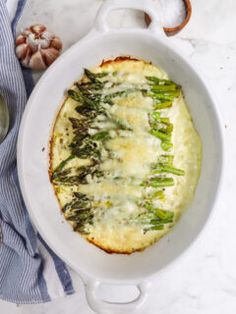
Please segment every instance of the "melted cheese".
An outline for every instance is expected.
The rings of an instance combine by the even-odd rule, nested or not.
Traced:
[[[111,151],[114,158],[104,159],[101,165],[101,169],[107,175],[101,180],[94,180],[89,176],[86,184],[70,187],[55,187],[56,194],[62,207],[72,199],[73,192],[77,191],[93,197],[97,215],[94,219],[94,224],[89,227],[89,234],[83,236],[105,250],[120,253],[130,253],[137,250],[141,250],[150,245],[165,235],[176,221],[192,200],[199,175],[201,159],[201,143],[198,135],[194,128],[191,118],[182,96],[175,100],[172,107],[162,111],[165,116],[170,118],[174,126],[172,137],[173,148],[171,152],[174,156],[174,163],[176,167],[185,170],[185,176],[174,176],[175,185],[165,189],[165,199],[155,199],[155,206],[175,212],[175,222],[168,225],[162,230],[155,230],[144,233],[138,225],[126,224],[125,220],[133,213],[138,212],[137,200],[141,200],[145,189],[139,184],[144,180],[151,169],[152,164],[156,162],[158,158],[163,152],[160,145],[160,140],[149,133],[148,113],[151,111],[153,102],[151,98],[145,97],[138,91],[134,91],[123,97],[114,98],[114,105],[106,108],[115,119],[124,121],[125,125],[131,128],[132,132],[128,130],[110,131],[111,138],[105,144],[106,148]],[[112,89],[112,92],[120,92],[124,86],[128,88],[146,83],[145,76],[156,76],[162,79],[168,79],[167,74],[162,70],[150,64],[140,61],[123,61],[106,63],[101,67],[97,67],[92,70],[96,73],[106,70],[109,74],[109,80],[103,93],[108,96],[112,83],[122,83],[121,87]],[[55,169],[59,163],[70,155],[68,144],[72,140],[73,132],[71,125],[68,121],[68,117],[79,117],[75,110],[77,102],[67,98],[59,113],[54,128],[52,146],[51,168]],[[75,158],[71,160],[66,167],[78,167],[90,164],[92,160]],[[93,124],[102,129],[112,127],[105,120],[104,115],[99,115]],[[94,129],[90,129],[89,134],[94,134]],[[115,72],[119,73],[115,76],[111,74]]]
[[[107,147],[113,151],[118,158],[118,160],[107,160],[102,166],[102,168],[113,171],[117,171],[122,177],[127,177],[136,176],[142,179],[150,171],[150,167],[151,163],[157,161],[157,146],[149,144],[148,140],[145,141],[145,136],[140,135],[142,134],[135,133],[135,135],[131,137],[125,138],[117,138],[108,142]]]

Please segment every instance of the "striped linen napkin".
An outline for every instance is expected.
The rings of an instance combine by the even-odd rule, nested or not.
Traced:
[[[20,66],[14,52],[14,41],[13,36],[17,22],[23,9],[26,0],[16,0],[15,14],[11,25],[10,18],[7,9],[5,0],[0,0],[0,93],[6,101],[10,112],[10,129],[8,135],[0,146],[0,228],[1,232],[0,249],[0,298],[12,302],[20,304],[25,303],[35,303],[46,302],[51,300],[74,292],[70,271],[66,265],[53,253],[43,241],[34,229],[31,223],[20,192],[17,174],[16,163],[16,145],[18,132],[21,118],[27,99],[26,89],[29,94],[33,86],[30,70],[23,70],[23,74]]]

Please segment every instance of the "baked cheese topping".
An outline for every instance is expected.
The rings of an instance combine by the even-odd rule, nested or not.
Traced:
[[[142,250],[159,239],[171,229],[193,198],[200,171],[201,157],[201,143],[185,104],[180,86],[170,80],[164,71],[151,64],[137,60],[117,58],[90,70],[86,69],[82,79],[72,86],[57,117],[52,134],[50,168],[51,180],[64,215],[76,231],[88,240],[108,252],[127,253]]]

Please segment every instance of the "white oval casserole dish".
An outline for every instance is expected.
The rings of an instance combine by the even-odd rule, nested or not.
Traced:
[[[87,299],[91,307],[98,313],[117,313],[121,311],[134,312],[141,308],[147,298],[150,276],[158,272],[172,262],[193,243],[206,223],[212,210],[217,194],[222,168],[222,141],[220,124],[215,105],[204,83],[190,64],[170,46],[171,39],[166,38],[158,23],[158,19],[150,1],[135,0],[123,0],[117,1],[107,0],[102,6],[97,16],[94,27],[89,34],[60,57],[44,74],[33,91],[27,104],[21,125],[18,142],[18,172],[23,196],[33,222],[41,235],[51,248],[67,263],[80,274],[85,283]],[[104,59],[111,59],[121,55],[130,56],[149,61],[165,70],[173,81],[181,85],[196,128],[201,138],[203,147],[203,156],[201,174],[193,203],[170,233],[158,242],[140,253],[134,253],[130,255],[110,255],[84,240],[78,233],[73,232],[68,223],[62,223],[63,218],[48,175],[49,159],[49,142],[53,124],[61,102],[68,87],[83,74],[83,69],[98,65]],[[110,11],[119,8],[130,8],[142,10],[150,15],[153,21],[148,29],[109,29],[105,19]],[[128,303],[110,303],[99,299],[96,292],[101,282],[113,284],[134,284],[138,286],[140,294],[136,299]]]

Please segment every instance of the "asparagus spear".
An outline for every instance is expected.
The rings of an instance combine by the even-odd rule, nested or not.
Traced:
[[[152,85],[151,91],[156,92],[165,92],[176,91],[177,87],[177,85],[175,84],[171,84],[169,85]]]
[[[65,205],[62,210],[65,214],[66,219],[72,222],[73,222],[73,227],[75,231],[78,231],[82,233],[87,233],[86,225],[92,224],[94,215],[91,204],[91,199],[86,195],[82,193],[78,192],[74,193],[75,198],[70,202]]]
[[[92,136],[92,139],[96,141],[102,141],[106,140],[110,138],[109,131],[107,130],[103,131],[97,133]]]
[[[136,219],[137,222],[143,224],[144,226],[144,233],[145,233],[150,230],[162,230],[166,224],[172,223],[174,219],[174,212],[157,208],[156,208],[150,204],[146,204],[145,208],[146,206],[147,211],[140,214],[138,216]]]
[[[160,79],[154,76],[146,76],[146,78],[150,83],[154,83],[160,85],[171,85],[175,84],[175,83],[169,80],[164,79]]]
[[[100,147],[90,138],[86,138],[84,142],[82,142],[82,145],[76,145],[73,147],[72,148],[72,153],[78,157],[82,159],[86,159],[90,157],[94,157],[95,159],[100,158]]]
[[[94,73],[88,70],[89,69],[84,69],[84,72],[87,77],[88,77],[91,82],[96,83],[103,83],[98,79],[101,78],[102,78],[106,76],[107,75],[109,74],[106,72],[98,73]]]
[[[170,177],[154,177],[150,179],[149,180],[148,184],[150,184],[150,186],[155,188],[162,187],[169,187],[174,185],[174,179]]]
[[[156,191],[152,193],[149,197],[150,200],[154,199],[158,199],[163,200],[165,199],[165,195],[163,191],[161,190],[157,191]]]
[[[160,121],[161,117],[161,115],[159,111],[153,111],[150,115],[151,119],[155,121]]]
[[[80,211],[76,212],[73,214],[68,216],[66,219],[70,221],[79,222],[85,222],[83,223],[90,221],[93,217],[94,216],[90,209],[81,209]]]
[[[180,93],[179,92],[179,91],[170,92],[166,93],[160,93],[159,91],[159,93],[152,91],[152,93],[147,93],[147,97],[148,96],[154,99],[155,100],[156,100],[173,101],[175,97],[178,97]]]
[[[102,95],[100,91],[101,90],[101,86],[99,84],[93,83],[89,83],[85,84],[76,84],[77,87],[80,93],[85,97],[87,97],[91,99],[92,100],[96,101],[100,101]]]
[[[167,124],[170,124],[170,122],[169,118],[167,118],[161,117],[160,120],[160,122]]]
[[[174,214],[172,211],[165,210],[157,208],[153,208],[152,211],[155,215],[155,218],[152,220],[158,220],[162,222],[163,223],[169,223],[173,222]]]
[[[171,123],[165,123],[161,124],[162,127],[158,130],[163,133],[171,135],[170,134],[172,133],[173,129],[173,124]]]
[[[69,168],[67,169],[63,171],[63,170],[54,174],[53,173],[52,179],[54,184],[57,184],[65,181],[68,176],[71,172],[71,168]]]
[[[173,144],[168,140],[163,141],[161,142],[161,146],[164,151],[169,151],[173,146]]]
[[[75,155],[70,155],[70,156],[65,159],[66,160],[61,161],[59,165],[57,166],[53,172],[52,179],[53,179],[57,178],[60,173],[65,166],[68,162],[76,157]]]
[[[65,204],[65,205],[62,210],[66,213],[68,212],[69,213],[72,211],[70,210],[74,210],[78,211],[78,210],[90,208],[90,198],[86,195],[82,193],[78,192],[75,192],[74,195],[74,197],[71,202]]]
[[[172,102],[170,101],[166,101],[164,102],[156,103],[154,104],[154,108],[155,110],[159,110],[168,108],[172,107]]]
[[[161,146],[163,150],[168,151],[173,145],[171,142],[171,134],[173,130],[173,126],[170,122],[168,118],[163,118],[158,111],[153,111],[150,116],[149,122],[152,128],[151,127],[150,133],[161,140]]]
[[[164,141],[170,141],[171,137],[170,138],[170,134],[162,132],[162,131],[151,129],[150,132],[152,135]]]
[[[90,119],[79,119],[72,117],[70,117],[68,118],[72,125],[73,130],[73,134],[75,135],[73,139],[73,142],[77,142],[77,143],[83,139],[88,135],[88,131],[89,127],[92,122],[92,120]]]
[[[81,103],[83,102],[83,98],[82,95],[74,90],[70,89],[69,91],[68,89],[68,93],[67,91],[69,97],[78,102],[82,102]]]
[[[101,84],[94,83],[90,81],[85,83],[84,82],[80,83],[77,83],[75,84],[82,93],[86,94],[97,93],[99,94],[99,92],[101,89]]]
[[[164,228],[164,224],[155,224],[157,225],[153,225],[148,228],[146,228],[144,229],[144,233],[148,232],[146,231],[155,230],[163,230]]]
[[[172,155],[161,155],[159,159],[157,164],[153,166],[153,170],[152,172],[153,174],[164,173],[171,173],[179,176],[183,176],[185,174],[184,170],[176,168],[173,165],[173,160],[174,156]]]
[[[173,164],[174,156],[175,155],[164,155],[166,154],[162,155],[158,158],[160,159],[157,161],[163,165],[167,166],[171,166]]]
[[[152,128],[153,135],[155,135],[155,132],[153,131],[161,131],[162,133],[169,134],[173,131],[173,124],[171,123],[170,122],[169,118],[165,118],[161,117],[159,112],[155,111],[150,115],[150,117],[149,122]],[[159,137],[158,135],[157,137]]]
[[[69,90],[68,91],[68,96],[72,98],[74,100],[81,103],[83,105],[87,106],[87,108],[91,110],[94,109],[98,109],[98,101],[93,100],[88,97],[84,95],[79,91],[76,91],[71,89]]]
[[[154,170],[153,173],[153,174],[164,173],[170,173],[174,174],[178,176],[183,176],[185,174],[184,170],[173,167],[167,166],[160,166]]]

